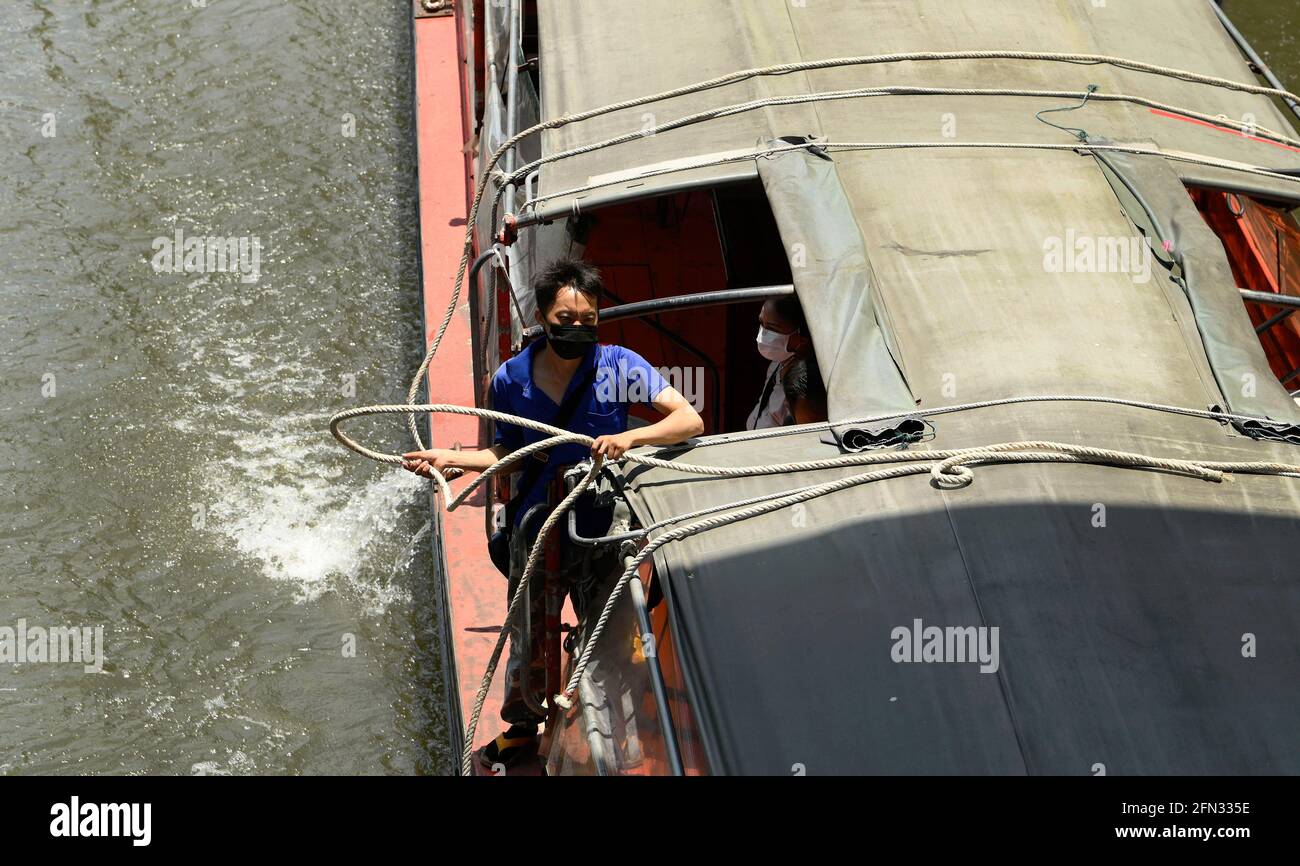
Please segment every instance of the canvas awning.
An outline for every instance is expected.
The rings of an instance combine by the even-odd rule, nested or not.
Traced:
[[[833,417],[848,417],[850,406],[897,408],[909,392],[923,407],[1027,393],[1099,393],[1197,407],[1216,405],[1289,423],[1300,421],[1300,411],[1270,375],[1219,248],[1188,223],[1181,236],[1200,240],[1185,253],[1196,259],[1198,279],[1189,296],[1161,270],[1126,273],[1073,260],[1073,246],[1055,271],[1047,258],[1054,240],[1063,248],[1080,238],[1100,245],[1140,235],[1095,157],[1070,151],[954,149],[833,152],[833,185],[856,226],[862,253],[851,267],[870,274],[870,328],[846,327],[843,315],[813,318],[819,362],[832,380],[844,354],[870,369],[853,395],[843,375],[828,384]],[[1056,4],[822,0],[799,7],[781,0],[698,0],[669,4],[577,2],[541,5],[543,118],[550,118],[744,69],[782,62],[898,52],[1012,49],[1107,54],[1251,83],[1251,72],[1208,4],[1167,0],[1096,7],[1088,0]],[[616,194],[645,194],[693,179],[707,184],[761,173],[786,246],[825,247],[832,224],[824,189],[771,179],[809,160],[791,153],[632,181],[638,170],[718,154],[746,153],[807,135],[837,141],[1078,143],[1073,135],[1038,120],[1037,111],[1078,102],[1018,96],[890,96],[767,108],[644,137],[542,167],[541,196],[617,176],[625,180],[578,197],[589,203]],[[548,155],[714,106],[764,97],[872,86],[1001,87],[1129,93],[1291,132],[1286,116],[1267,98],[1105,65],[982,59],[848,66],[753,79],[547,131],[543,150]],[[1130,104],[1092,101],[1078,110],[1044,115],[1055,124],[1086,130],[1090,141],[1128,142],[1270,166],[1300,166],[1300,153]],[[1179,182],[1224,180],[1224,170],[1148,158],[1150,190],[1177,223],[1197,219],[1194,207],[1177,200]],[[806,270],[793,269],[804,302],[828,286],[822,275],[845,276],[843,249]],[[1238,175],[1277,194],[1300,195],[1300,183]],[[867,296],[834,290],[826,298],[856,308]],[[561,195],[544,206],[563,210],[574,201]]]
[[[798,5],[782,0],[678,0],[672,3],[627,3],[622,0],[568,0],[539,4],[543,119],[550,119],[751,68],[805,60],[912,52],[1003,50],[1107,54],[1255,84],[1256,79],[1207,3],[1165,0],[1097,6],[1090,0],[1032,4],[1009,0],[823,0]],[[1034,113],[1069,100],[1003,96],[889,96],[767,108],[645,137],[542,167],[539,194],[544,196],[680,161],[751,150],[757,142],[789,135],[821,135],[836,141],[1070,141],[1067,135],[1035,120]],[[545,132],[542,152],[552,154],[660,124],[702,110],[766,97],[880,86],[911,86],[1085,91],[1089,85],[1253,123],[1279,131],[1290,132],[1289,118],[1271,99],[1108,66],[1020,60],[917,61],[837,68],[757,78],[600,117]],[[1285,147],[1128,104],[1093,102],[1085,111],[1053,117],[1116,141],[1152,140],[1162,147],[1277,168],[1300,166],[1300,155]],[[689,181],[705,183],[754,175],[753,164],[742,163],[659,176],[635,184],[642,195]],[[1240,183],[1294,196],[1296,186],[1210,168],[1180,165],[1175,168],[1187,181]],[[545,201],[546,212],[566,213],[573,200],[564,196]],[[968,160],[971,155],[951,151],[940,162]],[[604,190],[627,193],[634,188],[625,181]]]
[[[694,716],[714,773],[788,775],[800,764],[807,774],[1095,774],[1100,764],[1108,774],[1283,774],[1300,772],[1293,731],[1300,722],[1300,694],[1291,686],[1300,671],[1300,587],[1293,556],[1300,539],[1300,488],[1294,480],[1242,476],[1224,485],[1158,473],[1078,465],[976,467],[973,485],[951,493],[934,489],[925,475],[869,484],[672,543],[655,554]],[[1037,438],[1093,443],[1168,456],[1295,460],[1288,445],[1225,439],[1216,424],[1115,407],[1059,404],[1031,404],[937,418],[933,449]],[[854,470],[711,481],[658,469],[637,471],[632,502],[643,522],[842,476]],[[977,663],[898,663],[892,656],[895,628],[922,626],[998,628],[999,668],[985,674]],[[813,433],[699,448],[676,459],[713,465],[765,464],[836,456],[839,450]],[[1248,638],[1270,652],[1246,656]]]
[[[715,772],[788,774],[799,763],[810,773],[1092,773],[1300,773],[1292,732],[1297,726],[1300,590],[1292,560],[1300,534],[1300,488],[1293,479],[1243,477],[1224,485],[1164,474],[1087,466],[1022,465],[980,468],[970,489],[939,492],[923,476],[868,485],[674,543],[655,554],[691,703]],[[1130,245],[1125,267],[1097,267],[1097,247],[1151,238],[1095,156],[1070,150],[889,150],[821,156],[807,148],[729,166],[761,177],[788,252],[803,244],[807,270],[792,267],[837,421],[866,410],[939,407],[1025,395],[1090,394],[1198,408],[1219,405],[1293,422],[1297,411],[1270,373],[1222,258],[1179,186],[1220,174],[1174,162],[1129,165],[1197,276],[1186,291],[1163,265]],[[543,116],[548,118],[762,64],[869,53],[1010,49],[1110,54],[1252,82],[1251,73],[1208,6],[1175,0],[1095,6],[1090,0],[1026,3],[1009,0],[809,0],[686,0],[670,4],[580,1],[541,4]],[[1072,101],[1031,97],[895,96],[759,110],[593,152],[542,169],[542,196],[640,167],[756,147],[797,135],[839,141],[1073,142],[1034,114]],[[542,149],[551,154],[705,108],[770,95],[883,85],[1057,89],[1131,93],[1289,131],[1287,120],[1268,99],[1102,66],[1002,59],[848,67],[751,80],[547,132]],[[945,449],[1033,439],[1067,442],[1163,456],[1298,462],[1287,445],[1253,441],[1212,422],[1117,406],[1044,402],[942,415],[925,447]],[[1126,104],[1095,102],[1049,118],[1103,140],[1146,143],[1261,165],[1300,167],[1298,153]],[[849,473],[716,480],[636,468],[628,496],[643,523]],[[999,627],[1002,659],[996,674],[961,665],[897,664],[890,656],[892,630],[920,619],[927,625]],[[718,465],[764,465],[840,455],[835,439],[811,433],[695,448],[676,459]],[[1243,664],[1244,633],[1281,648]],[[1251,177],[1273,194],[1295,195],[1297,184]],[[664,174],[636,188],[647,195],[681,178]],[[1093,240],[1092,263],[1076,257],[1078,238]],[[704,168],[702,182],[717,182],[723,172]]]

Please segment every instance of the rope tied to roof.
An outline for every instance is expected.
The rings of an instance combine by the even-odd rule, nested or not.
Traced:
[[[1159,457],[1052,441],[1024,441],[950,450],[872,451],[819,460],[735,467],[680,463],[630,451],[618,461],[709,477],[740,477],[795,473],[863,465],[901,464],[819,484],[779,492],[677,516],[658,525],[690,519],[689,523],[654,537],[634,556],[609,594],[600,615],[582,643],[582,649],[563,692],[552,697],[557,707],[568,709],[621,594],[642,563],[662,546],[708,531],[860,485],[928,473],[935,488],[949,492],[967,487],[975,480],[971,465],[1030,463],[1073,463],[1170,472],[1220,484],[1234,473],[1300,478],[1300,465],[1260,461],[1213,462]],[[448,404],[366,406],[339,412],[330,421],[330,431],[343,446],[380,463],[398,464],[403,458],[367,448],[341,431],[340,424],[353,418],[387,414],[453,414],[484,418],[550,434],[548,438],[515,450],[494,463],[456,494],[437,469],[430,470],[448,512],[460,507],[477,488],[508,467],[539,451],[563,444],[593,444],[593,438],[529,419],[492,410]],[[466,728],[461,772],[472,773],[473,745],[480,716],[519,605],[541,561],[551,533],[599,474],[605,462],[598,457],[570,492],[547,516],[532,546],[483,677]],[[1220,421],[1237,415],[1103,398],[1073,397],[1018,398],[1022,400],[1115,402]],[[804,425],[801,430],[830,429],[832,423]],[[969,406],[956,406],[940,411],[956,411]]]
[[[452,413],[486,417],[552,433],[550,438],[505,456],[454,496],[445,476],[433,470],[434,479],[449,511],[459,506],[472,491],[505,467],[538,450],[559,444],[590,442],[589,438],[520,418],[471,407],[414,403],[417,393],[455,315],[472,254],[478,216],[490,181],[498,182],[492,208],[492,225],[512,174],[503,185],[497,165],[506,154],[528,136],[618,111],[658,102],[762,76],[837,67],[919,61],[944,61],[1000,59],[1106,65],[1237,91],[1300,102],[1300,97],[1286,91],[1108,55],[993,50],[952,52],[912,52],[787,63],[739,71],[678,88],[554,118],[518,132],[493,152],[481,172],[468,215],[462,253],[444,315],[409,385],[406,404],[362,407],[337,414],[330,421],[331,432],[344,446],[371,459],[388,464],[400,463],[401,457],[367,449],[338,430],[340,422],[363,415],[407,414],[409,432],[418,449],[425,447],[416,425],[417,413]],[[834,460],[740,468],[758,474],[809,471],[813,468],[905,461],[903,465],[749,501],[741,511],[703,518],[660,535],[648,543],[620,578],[587,641],[564,693],[553,697],[559,706],[567,707],[620,593],[641,562],[663,544],[858,484],[927,472],[941,489],[959,489],[974,481],[968,463],[1001,462],[1091,462],[1135,468],[1162,468],[1219,482],[1225,472],[1250,472],[1300,477],[1300,465],[1243,463],[1213,464],[1132,455],[1073,453],[1080,447],[1058,443],[1006,443],[999,446],[944,452],[891,452],[848,455]],[[462,772],[471,773],[474,732],[512,620],[551,530],[600,471],[599,460],[548,517],[533,547],[481,685],[466,732]],[[823,145],[824,149],[865,150],[893,147],[974,146],[992,148],[1058,149],[1063,146],[1000,142],[958,146],[951,143],[874,143]],[[726,476],[737,468],[693,466],[630,453],[623,460],[698,474]],[[1290,180],[1297,179],[1252,167],[1218,161],[1205,163]],[[679,125],[749,109],[728,107],[680,121]],[[1197,162],[1198,157],[1115,146],[1111,148]],[[1199,410],[1163,409],[1193,415]],[[1139,97],[1113,97],[1144,104]],[[1031,445],[1040,451],[1017,450]],[[824,96],[810,93],[808,101]],[[563,153],[545,161],[571,156]],[[1201,414],[1222,419],[1227,415]]]

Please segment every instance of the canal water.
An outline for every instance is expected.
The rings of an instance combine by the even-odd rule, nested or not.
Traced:
[[[104,627],[104,665],[0,664],[0,773],[223,774],[280,773],[441,773],[451,771],[428,551],[428,496],[413,477],[354,458],[332,444],[324,421],[347,405],[400,401],[420,348],[408,5],[377,0],[106,0],[84,4],[7,0],[0,22],[0,542],[0,627]],[[1300,86],[1300,6],[1271,0],[1230,0],[1233,16],[1284,79]],[[388,423],[367,440],[386,450],[403,450],[402,426]],[[200,271],[185,270],[186,237],[198,241]]]
[[[427,550],[428,497],[413,476],[357,459],[336,447],[324,426],[332,412],[359,403],[399,402],[420,352],[409,9],[401,3],[330,0],[108,0],[89,4],[8,0],[0,24],[0,468],[0,626],[105,627],[103,672],[46,664],[0,665],[0,773],[438,773],[450,771]],[[173,269],[177,232],[236,255],[196,273]],[[401,425],[379,426],[381,447],[402,450]]]

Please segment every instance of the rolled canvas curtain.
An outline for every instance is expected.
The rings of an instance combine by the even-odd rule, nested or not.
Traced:
[[[1102,165],[1130,219],[1143,230],[1157,258],[1172,262],[1174,269],[1169,278],[1175,279],[1186,294],[1213,373],[1228,411],[1260,418],[1259,422],[1236,425],[1250,435],[1300,442],[1300,409],[1272,372],[1238,293],[1238,288],[1222,244],[1204,220],[1176,172],[1162,159],[1118,153],[1107,153]],[[1141,203],[1132,195],[1131,188],[1141,193]]]
[[[803,308],[828,393],[829,416],[832,421],[856,419],[889,412],[909,412],[916,404],[900,368],[861,233],[831,157],[812,144],[809,148],[758,159],[758,169],[790,262],[796,294]],[[863,439],[864,431],[838,428],[834,431],[842,446],[878,444],[893,437],[888,431],[872,431]]]

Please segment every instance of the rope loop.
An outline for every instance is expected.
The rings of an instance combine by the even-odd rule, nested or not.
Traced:
[[[747,69],[665,91],[554,118],[521,131],[495,149],[482,168],[468,214],[461,257],[443,315],[410,382],[405,404],[363,408],[337,414],[329,421],[332,434],[346,447],[380,463],[399,464],[401,457],[368,449],[343,434],[338,425],[345,419],[375,414],[407,414],[407,429],[418,451],[425,448],[416,423],[417,414],[439,412],[489,417],[495,414],[469,407],[416,405],[416,397],[459,307],[481,209],[490,184],[496,182],[490,224],[494,226],[505,189],[500,180],[507,176],[497,167],[508,151],[530,135],[619,111],[692,94],[759,77],[822,69],[908,62],[1010,59],[1075,64],[1102,64],[1224,89],[1300,101],[1288,91],[1108,55],[994,50],[958,52],[916,52],[836,58]],[[969,468],[956,462],[931,466],[917,461],[973,456],[965,451],[925,453],[891,452],[841,457],[839,465],[897,464],[875,472],[732,505],[740,511],[694,522],[659,537],[643,547],[633,568],[659,545],[858,484],[930,472],[935,485],[948,490],[970,485],[973,476]],[[472,749],[478,718],[522,593],[541,556],[543,542],[563,513],[591,482],[602,461],[596,460],[593,469],[553,511],[538,536],[511,604],[467,726],[461,772],[470,774]],[[1201,464],[1191,461],[1113,462],[1101,459],[1086,461],[1064,450],[1055,454],[1002,454],[1003,462],[1095,462],[1139,468],[1169,468],[1212,480],[1222,480],[1224,470],[1300,478],[1300,466],[1275,464]],[[772,467],[703,467],[629,454],[625,459],[651,466],[725,478],[743,474],[783,474],[825,468],[838,461],[816,461]],[[611,593],[563,694],[555,697],[557,705],[571,708],[573,695],[613,605],[632,572],[626,572]],[[1149,153],[1169,159],[1228,168],[1240,172],[1287,180],[1295,179],[1263,169],[1199,157],[1129,147],[1127,153]],[[490,475],[519,457],[505,457],[455,496],[442,472],[432,474],[446,508],[453,509]],[[840,149],[865,151],[896,147],[947,147],[954,143],[867,143],[840,145]],[[530,425],[552,437],[548,445],[583,441],[583,437],[543,425]],[[1053,145],[999,142],[979,143],[978,147],[1053,149]],[[712,113],[719,117],[738,110],[756,110],[761,104],[755,101],[747,105],[724,107]],[[1153,100],[1116,94],[1105,98],[1154,105]],[[1183,414],[1209,417],[1209,412],[1149,406]],[[526,420],[498,415],[495,419],[530,427]],[[798,101],[813,101],[834,96],[810,94]],[[1258,132],[1287,142],[1280,133]],[[1092,99],[1104,98],[1090,89]],[[575,155],[581,148],[556,157]],[[684,126],[695,118],[679,119]],[[614,139],[597,145],[612,146]],[[984,448],[982,459],[991,457]]]
[[[972,470],[959,462],[962,458],[955,457],[933,465],[930,472],[933,486],[948,490],[963,489],[973,483],[974,477]]]

